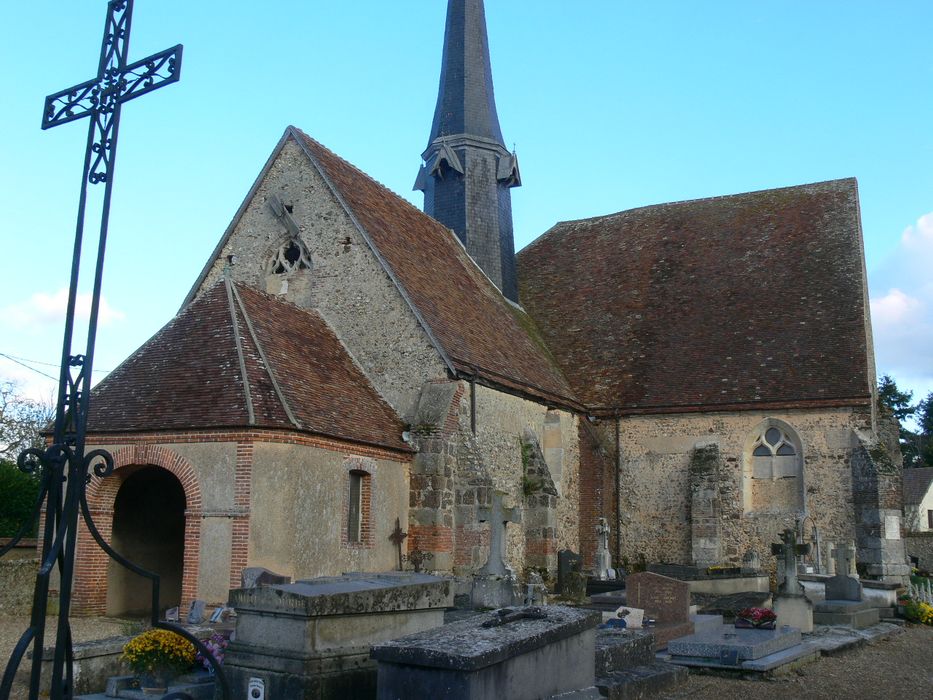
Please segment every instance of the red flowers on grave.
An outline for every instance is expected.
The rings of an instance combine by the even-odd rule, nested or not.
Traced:
[[[777,616],[771,609],[765,608],[750,607],[742,610],[736,614],[735,623],[735,628],[774,629]]]

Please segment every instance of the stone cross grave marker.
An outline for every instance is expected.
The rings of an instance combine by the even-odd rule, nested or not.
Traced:
[[[508,508],[503,507],[502,493],[497,491],[493,495],[491,507],[482,507],[478,509],[479,522],[490,522],[490,548],[489,557],[485,565],[479,570],[479,574],[502,576],[510,576],[514,574],[504,561],[505,534],[508,522],[521,523],[521,511],[518,507]]]
[[[600,580],[605,580],[610,579],[611,559],[608,540],[609,540],[610,528],[606,518],[599,518],[599,523],[596,528],[597,538],[596,569],[596,577]]]
[[[689,622],[690,595],[688,583],[650,572],[641,572],[629,575],[626,580],[626,606],[643,609],[646,616],[652,617],[660,624]]]
[[[846,545],[833,549],[833,556],[836,574],[827,580],[825,586],[825,600],[838,600],[861,601],[863,597],[862,586],[858,579],[848,574],[851,570],[854,559],[853,547]]]
[[[797,544],[796,539],[796,532],[792,529],[785,529],[781,535],[782,543],[772,543],[771,548],[772,554],[776,556],[783,556],[785,577],[784,581],[781,587],[781,592],[790,595],[800,595],[802,591],[797,577],[798,557],[808,554],[810,550],[810,544]]]
[[[848,576],[852,568],[851,564],[854,559],[853,553],[848,545],[837,546],[832,552],[832,557],[835,564],[835,574],[839,576]]]
[[[398,562],[398,570],[402,572],[403,565],[402,542],[408,537],[408,533],[401,530],[400,524],[400,520],[397,516],[396,521],[395,528],[389,536],[390,541],[397,546]]]

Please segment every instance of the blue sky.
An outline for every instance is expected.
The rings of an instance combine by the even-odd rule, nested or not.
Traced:
[[[499,115],[506,141],[519,150],[524,186],[513,193],[517,248],[529,242],[560,220],[598,215],[644,205],[854,176],[859,180],[878,369],[921,396],[933,390],[933,60],[927,37],[933,22],[933,2],[837,0],[629,2],[621,0],[486,0]],[[182,81],[131,103],[123,111],[96,367],[110,370],[172,317],[286,125],[294,124],[420,207],[421,197],[410,190],[427,140],[436,96],[446,2],[442,0],[225,2],[136,0],[130,53],[131,61],[181,42],[185,45]],[[6,4],[2,11],[0,91],[0,250],[5,263],[0,285],[0,352],[55,376],[86,126],[82,121],[43,132],[39,128],[44,96],[92,77],[96,67],[106,1]],[[47,393],[52,382],[0,356],[0,378],[16,379],[33,395]]]

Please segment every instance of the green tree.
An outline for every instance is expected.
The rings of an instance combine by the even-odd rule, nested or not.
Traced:
[[[888,409],[899,422],[899,441],[902,454],[904,467],[909,468],[922,466],[920,454],[920,448],[921,436],[904,427],[904,422],[918,411],[918,407],[910,404],[914,394],[910,391],[902,391],[898,388],[894,379],[886,374],[881,377],[878,383],[878,401],[881,406]]]
[[[880,379],[878,383],[878,400],[880,404],[889,408],[893,413],[895,418],[901,423],[913,415],[917,411],[917,407],[910,405],[914,394],[910,391],[903,392],[899,390],[894,379],[885,373]]]
[[[0,458],[14,463],[21,451],[33,447],[43,447],[44,441],[41,432],[49,423],[55,412],[50,404],[33,400],[23,396],[18,392],[16,383],[9,381],[0,381]]]
[[[925,467],[933,467],[933,392],[930,392],[925,399],[920,402],[917,407],[916,421],[918,425],[917,442],[918,466]]]
[[[0,381],[0,537],[10,537],[16,534],[25,521],[29,518],[40,488],[38,475],[23,472],[16,465],[17,456],[24,450],[33,447],[43,447],[44,441],[41,432],[48,424],[53,414],[52,406],[23,397],[18,391],[15,383],[8,381]],[[35,535],[35,523],[33,523],[29,535]]]
[[[14,463],[4,460],[0,460],[0,513],[0,537],[13,537],[31,515],[40,487],[39,481],[34,475],[22,472]],[[35,521],[26,536],[34,536],[37,524]]]

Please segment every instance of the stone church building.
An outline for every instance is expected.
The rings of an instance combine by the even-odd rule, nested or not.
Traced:
[[[616,565],[658,562],[709,565],[739,563],[750,549],[772,564],[768,545],[797,520],[818,528],[824,542],[856,541],[863,574],[878,578],[904,575],[899,466],[885,445],[874,395],[875,377],[857,186],[851,179],[655,206],[555,225],[518,254],[514,253],[510,196],[522,182],[517,157],[506,149],[497,116],[482,0],[449,0],[437,109],[415,187],[426,197],[423,213],[294,126],[286,129],[176,316],[94,390],[88,443],[113,451],[115,475],[89,484],[88,503],[102,534],[120,551],[163,575],[162,605],[225,601],[246,566],[262,566],[296,578],[398,568],[400,550],[390,534],[401,523],[406,565],[467,576],[488,559],[489,524],[482,519],[494,496],[521,510],[521,521],[508,524],[506,560],[519,577],[532,568],[554,574],[558,549],[580,550],[592,565],[597,519],[607,517]],[[82,535],[74,596],[78,610],[116,614],[146,608],[147,594]]]

